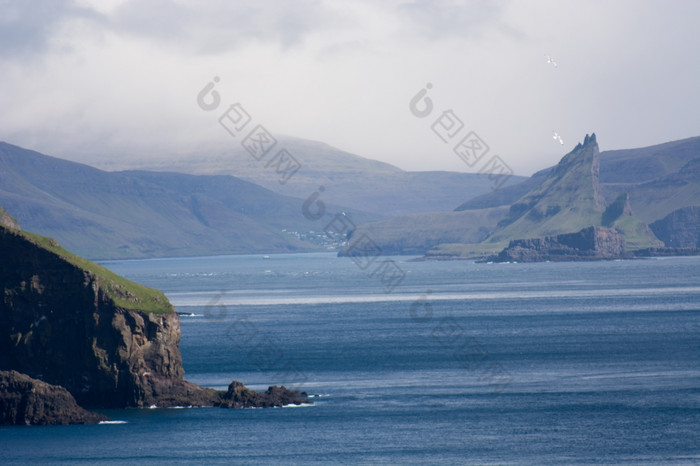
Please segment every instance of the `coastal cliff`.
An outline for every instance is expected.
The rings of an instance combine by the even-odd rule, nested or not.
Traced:
[[[700,206],[689,206],[674,211],[662,219],[649,225],[659,239],[663,241],[666,247],[673,248],[700,248]]]
[[[78,405],[73,397],[65,388],[40,381],[14,371],[0,371],[0,425],[46,425],[69,424],[93,424],[108,420],[104,415],[88,411]]]
[[[92,408],[111,408],[189,405],[204,406],[227,405],[228,393],[201,387],[185,380],[179,345],[181,335],[179,317],[165,296],[160,292],[129,281],[98,265],[74,255],[62,248],[53,240],[21,231],[18,224],[2,210],[6,217],[0,223],[0,364],[0,370],[14,370],[44,382],[64,387],[81,406]],[[234,407],[278,405],[263,393]],[[307,400],[299,392],[288,392],[285,401],[301,403]]]
[[[610,259],[626,257],[625,239],[615,229],[600,227],[587,227],[576,233],[563,234],[530,239],[514,240],[510,242],[509,246],[499,253],[485,260],[491,262],[532,262],[555,261],[576,261]]]

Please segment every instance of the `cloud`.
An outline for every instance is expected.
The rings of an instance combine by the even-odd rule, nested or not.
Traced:
[[[26,1],[0,0],[0,45],[0,57],[7,59],[28,58],[46,52],[51,38],[63,21],[69,18],[92,15],[91,11],[77,6],[70,0],[39,0],[30,2]]]
[[[206,143],[228,144],[212,115],[201,112],[194,97],[215,75],[222,78],[217,87],[225,103],[241,102],[258,122],[277,134],[320,140],[343,149],[410,169],[470,171],[430,129],[432,121],[417,119],[408,111],[408,101],[429,81],[437,113],[452,108],[468,129],[476,132],[519,173],[527,174],[554,163],[586,133],[597,132],[602,149],[638,146],[696,135],[700,112],[700,55],[693,53],[700,45],[694,18],[700,17],[700,3],[644,0],[513,1],[413,0],[304,0],[174,1],[152,0],[47,0],[35,2],[3,2],[0,36],[0,139],[69,158],[79,152],[96,155],[118,151],[143,152],[181,150]],[[566,146],[553,142],[552,130],[562,135]],[[545,53],[557,59],[558,69],[546,64]]]
[[[216,55],[235,50],[252,42],[263,43],[273,43],[285,49],[301,44],[308,32],[323,26],[328,19],[324,14],[326,10],[322,2],[300,0],[281,2],[265,2],[245,0],[235,2],[219,0],[203,2],[174,2],[167,0],[134,0],[124,3],[113,11],[109,18],[108,25],[113,31],[157,41],[164,45],[173,47],[189,53]]]
[[[415,0],[398,5],[397,9],[399,14],[407,21],[407,25],[414,31],[418,31],[421,35],[435,40],[448,35],[463,37],[477,35],[487,29],[489,25],[500,23],[501,7],[499,2],[484,0]]]

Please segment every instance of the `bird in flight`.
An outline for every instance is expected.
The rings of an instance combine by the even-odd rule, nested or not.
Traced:
[[[562,145],[564,144],[563,140],[560,135],[556,132],[554,130],[553,135],[553,139],[557,141]]]
[[[546,59],[548,64],[552,64],[556,69],[558,65],[556,61],[550,56],[546,54],[545,55]]]

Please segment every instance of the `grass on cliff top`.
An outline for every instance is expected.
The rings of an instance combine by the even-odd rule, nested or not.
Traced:
[[[23,231],[21,235],[34,244],[52,252],[68,262],[100,278],[99,286],[114,302],[118,306],[125,309],[134,310],[151,313],[164,314],[173,312],[173,308],[164,294],[160,291],[135,283],[124,278],[106,268],[72,253],[63,248],[54,239]]]

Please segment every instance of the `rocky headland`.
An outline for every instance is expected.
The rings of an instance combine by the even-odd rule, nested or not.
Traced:
[[[46,425],[69,424],[95,424],[109,419],[101,414],[88,411],[77,404],[73,396],[63,387],[46,383],[15,371],[0,371],[0,425]]]
[[[614,229],[602,227],[587,227],[576,233],[563,234],[530,239],[514,240],[510,242],[509,246],[497,255],[488,257],[485,261],[492,262],[531,262],[554,261],[585,261],[631,257],[626,251],[624,238]]]
[[[100,266],[72,254],[50,239],[22,231],[4,209],[0,213],[0,341],[0,371],[18,371],[5,376],[9,382],[0,387],[0,417],[3,423],[57,424],[98,421],[99,417],[79,417],[66,398],[74,399],[76,406],[94,409],[185,406],[264,407],[307,402],[305,394],[274,386],[262,393],[254,392],[235,381],[227,392],[198,386],[185,380],[179,348],[180,324],[178,315],[162,293],[131,282]],[[58,409],[42,409],[41,402]],[[39,394],[51,395],[49,401]],[[21,410],[18,399],[24,400]],[[26,415],[37,412],[43,415]]]

